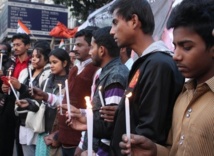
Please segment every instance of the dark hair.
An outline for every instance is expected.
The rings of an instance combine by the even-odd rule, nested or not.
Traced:
[[[214,36],[213,38],[212,33],[214,26],[214,1],[212,0],[184,0],[174,8],[171,13],[167,23],[167,28],[169,29],[170,28],[185,27],[189,28],[198,34],[204,41],[207,47],[208,48],[214,45]]]
[[[7,50],[6,55],[8,55],[9,56],[11,52],[11,45],[8,43],[3,42],[1,43],[0,44],[1,45],[2,45],[6,46]]]
[[[84,36],[85,41],[89,44],[87,45],[91,45],[92,32],[97,29],[99,28],[94,26],[93,26],[90,26],[86,27],[86,28],[79,31],[75,34],[75,38]]]
[[[69,72],[70,65],[71,61],[70,63],[70,58],[68,52],[63,49],[59,48],[55,48],[57,49],[52,50],[49,55],[50,57],[52,55],[56,57],[63,62],[66,61],[67,61],[67,64],[65,68],[67,75]]]
[[[40,40],[36,42],[35,42],[33,51],[35,49],[36,49],[38,53],[42,54],[44,56],[44,60],[48,62],[49,60],[49,56],[51,49],[50,48],[50,44],[46,41]]]
[[[118,57],[119,55],[120,49],[117,45],[117,44],[114,39],[112,35],[110,33],[111,27],[103,27],[105,28],[101,28],[93,32],[93,36],[95,43],[99,46],[104,46],[108,51],[109,56],[114,57]]]
[[[139,20],[141,23],[142,27],[141,27],[143,32],[146,34],[148,34],[152,35],[154,30],[155,24],[154,20],[154,16],[151,9],[150,5],[147,0],[116,0],[115,3],[113,3],[109,11],[112,13],[116,10],[117,10],[117,15],[120,16],[127,21],[128,21],[132,18],[133,14],[136,14],[138,16]]]
[[[23,33],[19,33],[14,35],[13,36],[11,40],[12,42],[16,39],[21,39],[22,41],[25,45],[30,44],[30,39],[29,35]]]

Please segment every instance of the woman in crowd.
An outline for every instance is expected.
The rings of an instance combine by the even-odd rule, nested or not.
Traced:
[[[24,156],[33,156],[35,155],[35,151],[37,135],[33,130],[25,126],[25,123],[28,111],[37,112],[39,109],[39,105],[36,104],[36,101],[31,101],[32,98],[29,93],[28,88],[29,90],[29,85],[32,81],[33,86],[35,86],[41,88],[41,85],[44,80],[50,75],[50,66],[48,62],[48,58],[50,51],[50,47],[48,43],[40,41],[33,50],[32,55],[31,62],[32,64],[30,65],[20,73],[22,79],[17,79],[13,77],[10,78],[10,81],[13,86],[19,93],[20,94],[19,99],[25,99],[16,101],[17,106],[16,107],[15,111],[19,117],[21,122],[20,124],[20,128],[19,135],[20,143],[22,146]],[[30,79],[30,75],[32,75],[31,80]]]
[[[49,99],[44,100],[46,105],[45,118],[45,133],[39,134],[39,135],[36,146],[36,156],[60,156],[61,154],[60,144],[58,143],[57,138],[58,133],[57,128],[57,120],[56,116],[57,112],[56,106],[58,105],[60,101],[61,100],[64,93],[65,81],[67,78],[69,70],[70,64],[69,54],[64,50],[59,48],[57,48],[50,53],[49,58],[50,65],[52,74],[50,76],[44,83],[45,88],[43,93],[48,93],[49,97]],[[59,95],[58,97],[62,97],[58,99],[60,100],[52,100],[54,95]],[[62,95],[60,96],[59,93],[59,87],[63,88],[62,89]],[[40,90],[35,88],[35,99],[37,92]]]

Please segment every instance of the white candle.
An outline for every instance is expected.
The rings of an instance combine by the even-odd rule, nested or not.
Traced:
[[[70,103],[69,94],[68,85],[68,81],[66,78],[65,83],[66,97],[67,104],[68,114],[69,118],[68,116],[69,120],[71,118],[71,114],[70,110],[71,112]]]
[[[28,68],[29,72],[30,81],[29,84],[32,89],[33,88],[32,79],[32,71],[30,67]]]
[[[0,70],[2,70],[3,57],[3,53],[1,53],[0,56]]]
[[[60,115],[62,115],[62,84],[58,84],[59,88],[59,92],[60,102]]]
[[[18,95],[17,95],[15,90],[13,86],[10,81],[10,79],[8,82],[10,86],[10,87],[12,90],[16,98],[16,100],[19,100]]]
[[[102,86],[99,86],[99,92],[98,90],[100,100],[103,108],[104,105],[105,107],[103,97],[101,92]]]
[[[11,75],[11,70],[7,71],[9,72],[8,74],[8,78],[10,81]],[[10,95],[10,87],[8,90],[8,95]]]
[[[90,97],[88,96],[85,97],[87,108],[87,115],[86,113],[87,119],[87,127],[88,143],[88,156],[92,156],[93,152],[93,115],[92,106],[90,101]]]
[[[126,95],[125,102],[125,111],[126,125],[126,133],[128,140],[129,144],[130,142],[130,113],[129,100],[129,96],[130,98],[132,94],[130,91],[130,93]]]

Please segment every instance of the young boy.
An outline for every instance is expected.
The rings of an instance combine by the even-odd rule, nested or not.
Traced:
[[[127,154],[131,153],[139,156],[144,154],[153,155],[159,155],[163,156],[167,155],[174,156],[210,156],[214,154],[213,147],[214,149],[214,141],[213,143],[214,135],[214,106],[213,108],[214,100],[214,37],[212,33],[214,26],[214,4],[213,0],[183,0],[172,12],[168,21],[168,28],[174,28],[173,34],[174,38],[175,52],[173,58],[177,64],[179,70],[185,77],[190,79],[185,85],[175,104],[172,123],[171,132],[169,133],[168,142],[171,147],[167,148],[154,143],[143,136],[137,135],[132,135],[131,147],[127,142],[127,138],[124,134],[123,139],[120,143],[120,147],[123,148],[122,153]]]

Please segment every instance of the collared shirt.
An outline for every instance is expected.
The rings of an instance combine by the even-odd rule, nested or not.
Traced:
[[[125,63],[125,65],[130,71],[134,62],[133,59],[134,58],[129,58]]]
[[[214,156],[214,76],[204,83],[200,84],[195,88],[193,80],[188,81],[185,85],[183,90],[177,100],[174,108],[172,128],[168,139],[170,144],[172,145],[170,152],[170,156]],[[158,155],[164,155],[162,150]]]
[[[86,66],[93,61],[92,60],[91,58],[88,59],[82,62],[78,62],[76,65],[78,69],[78,71],[77,75],[81,73],[85,67]]]
[[[213,156],[214,154],[214,76],[203,84],[199,84],[195,89],[193,80],[186,83],[183,90],[181,95],[178,98],[174,108],[173,120],[172,129],[173,145],[171,149],[170,154],[172,156]]]
[[[18,57],[17,57],[15,61],[16,61],[16,65],[13,72],[12,76],[16,78],[18,78],[21,71],[25,68],[27,68],[29,60],[31,59],[28,57],[22,62],[21,63]]]

